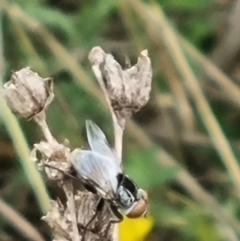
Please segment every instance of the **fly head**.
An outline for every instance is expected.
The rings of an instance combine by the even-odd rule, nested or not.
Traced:
[[[128,176],[123,174],[124,173],[120,173],[117,175],[118,183],[117,194],[117,198],[119,203],[122,208],[127,209],[131,207],[137,199],[138,191],[138,189],[136,185]]]

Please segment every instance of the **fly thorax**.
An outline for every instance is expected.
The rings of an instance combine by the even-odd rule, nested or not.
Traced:
[[[122,186],[119,186],[118,191],[117,189],[118,200],[120,205],[124,208],[130,208],[133,204],[135,200],[135,198],[131,192],[127,189]]]

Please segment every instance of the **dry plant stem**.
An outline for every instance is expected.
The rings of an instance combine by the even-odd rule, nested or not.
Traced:
[[[28,29],[36,34],[42,38],[53,54],[67,70],[71,72],[77,85],[83,87],[106,108],[106,103],[101,96],[101,92],[96,86],[91,79],[83,69],[75,61],[64,47],[44,28],[35,20],[31,18],[22,12],[18,7],[8,4],[4,1],[6,12],[12,17],[17,19],[25,25]],[[240,226],[239,222],[230,215],[225,212],[219,204],[216,199],[203,189],[190,173],[182,167],[178,165],[176,160],[163,149],[159,147],[159,162],[169,167],[179,167],[180,169],[180,173],[178,177],[179,184],[183,186],[188,192],[192,196],[199,202],[204,204],[204,205],[208,210],[216,219],[220,221],[222,220],[233,227],[240,234]],[[154,144],[144,132],[133,121],[129,121],[129,133],[134,136],[136,136],[140,146],[144,148],[151,148]],[[136,4],[134,8],[139,8]]]
[[[46,139],[49,144],[58,144],[57,142],[51,133],[46,122],[46,117],[45,112],[41,112],[41,113],[34,117],[34,119],[37,123],[41,129]]]
[[[124,126],[120,126],[117,121],[116,118],[115,114],[113,114],[114,116],[112,117],[113,121],[114,129],[115,145],[115,149],[117,154],[120,161],[122,160],[122,152],[123,136],[125,128],[125,119],[124,122]]]
[[[178,36],[179,40],[186,53],[188,53],[193,59],[195,61],[201,65],[201,68],[203,68],[207,76],[220,87],[222,91],[226,96],[231,103],[238,108],[240,108],[240,90],[239,86],[235,84],[233,80],[232,80],[226,75],[210,60],[202,54],[195,48],[189,42],[179,35]]]
[[[11,18],[12,24],[13,24],[15,29],[14,33],[17,38],[23,43],[23,51],[27,53],[27,55],[31,56],[32,59],[35,59],[35,64],[32,65],[33,68],[36,67],[41,71],[38,72],[44,73],[49,76],[47,69],[47,68],[44,62],[40,57],[37,52],[25,30],[22,28],[20,22],[15,19],[16,18]],[[62,96],[60,91],[58,89],[56,85],[54,89],[55,94],[55,98],[66,115],[67,121],[73,127],[76,132],[79,132],[78,122],[71,112],[68,111],[69,108],[67,104],[64,100]],[[82,141],[78,136],[78,140],[81,142]]]
[[[224,238],[224,240],[231,241],[239,241],[238,237],[234,231],[229,227],[223,224],[220,224],[218,228],[219,232],[221,233]]]
[[[120,126],[118,123],[116,116],[112,109],[111,104],[109,107],[112,114],[112,118],[114,127],[114,131],[115,145],[115,149],[117,154],[120,161],[121,163],[122,157],[122,151],[123,135],[125,127],[125,123],[126,121],[124,119],[124,126]],[[113,241],[118,241],[119,239],[119,225],[117,224],[114,225],[113,234]],[[108,98],[108,97],[109,96],[105,97]],[[109,101],[110,103],[110,100]]]
[[[196,207],[196,204],[191,201],[193,200],[190,200],[182,195],[171,190],[172,191],[168,191],[166,195],[171,199],[173,199],[173,200],[181,203],[189,207],[190,209],[195,210],[199,208],[200,207]],[[238,241],[238,238],[236,233],[230,228],[223,223],[219,223],[217,226],[219,230],[221,234],[222,232],[223,237],[225,237],[225,240],[230,241]]]
[[[111,113],[112,117],[113,124],[114,130],[115,145],[115,149],[117,153],[118,157],[121,163],[122,155],[122,145],[124,129],[125,129],[126,120],[124,119],[122,123],[121,122],[122,126],[119,125],[117,118],[112,108],[110,100],[106,89],[103,80],[102,75],[99,66],[100,65],[94,64],[92,65],[92,69],[102,90],[103,92],[108,105],[108,107]]]
[[[71,180],[64,180],[64,181],[62,184],[63,189],[66,195],[67,201],[67,205],[70,212],[72,224],[73,234],[72,241],[79,241],[79,234],[77,225],[76,210],[74,201],[73,188]],[[46,122],[46,117],[45,112],[41,112],[40,114],[35,117],[34,118],[34,119],[39,125],[48,143],[54,145],[58,145],[58,143],[52,135],[50,131]]]
[[[192,95],[201,114],[202,119],[214,143],[216,148],[229,172],[230,175],[235,183],[235,187],[238,191],[240,196],[240,171],[237,162],[236,158],[230,146],[210,108],[207,102],[199,84],[194,74],[191,70],[182,52],[181,48],[175,35],[172,29],[168,25],[163,12],[159,8],[158,14],[159,18],[159,22],[164,30],[163,36],[167,47],[171,55],[173,60],[180,71],[187,84]]]
[[[48,39],[46,43],[53,52],[56,57],[62,59],[63,63],[65,58],[69,60],[65,63],[69,63],[69,66],[66,67],[76,78],[77,85],[83,85],[86,90],[92,95],[99,100],[102,105],[106,107],[104,102],[100,97],[100,92],[92,82],[90,78],[86,74],[79,66],[75,65],[75,63],[68,53],[63,48],[53,37],[50,37],[50,34],[44,29],[40,27],[35,20],[25,15],[18,15],[22,13],[18,11],[21,10],[11,6],[6,10],[8,10],[12,19],[18,19],[25,23],[29,30],[34,29],[34,31],[42,37],[44,36],[40,33],[44,33],[44,35]],[[238,108],[240,108],[240,90],[238,86],[227,76],[211,61],[206,57],[202,54],[192,45],[185,39],[183,37],[176,33],[179,39],[181,44],[187,53],[198,63],[199,63],[209,77],[217,84],[221,87],[221,89],[226,95],[231,103],[232,103]],[[77,80],[81,78],[81,83]],[[159,36],[158,32],[155,33]]]
[[[240,8],[240,1],[238,0],[236,1],[235,1],[228,15],[228,19],[225,20],[229,22],[228,24],[228,28],[227,30],[215,48],[212,54],[212,58],[217,65],[222,69],[225,71],[230,71],[234,66],[234,61],[238,55],[239,54],[240,46],[240,30],[239,26]]]
[[[89,76],[79,65],[75,60],[58,40],[49,32],[38,22],[34,19],[25,14],[18,6],[11,4],[9,5],[6,1],[2,0],[4,8],[10,17],[19,21],[25,25],[28,30],[39,36],[43,38],[44,42],[49,48],[54,56],[58,59],[62,67],[64,67],[73,74],[75,82],[75,79],[78,86],[84,86],[90,94],[99,100],[101,104],[106,107],[106,102],[102,98],[98,97],[101,96],[101,90],[98,89]]]
[[[190,195],[194,197],[194,199],[203,204],[204,209],[206,208],[220,223],[224,223],[225,225],[229,226],[239,234],[240,234],[240,223],[235,219],[229,216],[227,212],[225,212],[216,200],[198,184],[195,180],[186,170],[182,168],[180,169],[179,165],[175,161],[164,149],[159,148],[157,154],[159,164],[164,165],[169,168],[173,167],[178,168],[178,166],[180,170],[177,177],[180,185],[187,190]],[[133,136],[137,136],[140,141],[141,139],[141,147],[146,148],[146,149],[150,148],[155,145],[150,138],[143,132],[141,128],[134,123],[130,121],[128,126]]]
[[[161,32],[161,37],[165,44],[173,61],[186,84],[188,88],[191,95],[195,102],[203,122],[211,137],[216,149],[225,165],[234,184],[240,198],[240,172],[237,160],[229,144],[210,107],[206,99],[197,79],[195,75],[189,66],[187,61],[178,42],[178,40],[173,29],[170,26],[165,17],[163,12],[158,5],[153,4],[152,7],[146,8],[142,6],[140,2],[135,0],[130,0],[131,4],[134,5],[134,9],[136,10],[136,5],[138,5],[138,10],[141,9],[141,16],[146,24],[149,25],[149,18],[152,22],[151,24],[156,23],[154,24],[160,28],[156,30]]]
[[[183,132],[187,132],[189,133],[194,132],[194,131],[196,124],[194,113],[188,99],[187,92],[183,85],[182,86],[181,80],[179,76],[180,75],[175,72],[177,72],[175,67],[173,65],[172,61],[171,61],[169,56],[166,52],[166,50],[160,49],[159,52],[159,57],[161,61],[159,62],[163,63],[162,69],[164,72],[166,76],[167,81],[172,91],[175,101],[176,106],[176,110],[181,120],[181,123],[183,128]]]
[[[161,70],[166,76],[166,78],[171,89],[177,106],[176,110],[180,116],[182,125],[184,132],[192,132],[195,128],[195,119],[193,111],[188,99],[187,92],[182,85],[178,74],[169,56],[157,37],[151,38],[154,42],[156,50],[159,54],[158,55],[160,60],[159,61],[161,64]],[[136,20],[133,16],[131,9],[129,9],[129,4],[125,1],[118,1],[121,8],[121,12],[123,16],[122,19],[131,35],[131,37],[136,39],[136,30],[138,27]],[[138,46],[139,51],[144,48],[139,46],[142,44],[137,40],[133,40],[134,43],[133,46]],[[156,72],[156,66],[155,69]]]
[[[79,234],[77,225],[76,210],[74,201],[73,186],[71,180],[65,180],[63,184],[63,189],[66,195],[67,199],[67,205],[70,212],[72,224],[73,232],[73,237],[72,241],[79,241]]]
[[[12,226],[18,230],[19,230],[20,233],[30,240],[35,241],[44,241],[44,239],[34,227],[23,217],[19,214],[13,209],[9,206],[1,199],[0,200],[0,212],[1,216],[5,217]]]
[[[33,191],[40,205],[43,212],[45,212],[51,207],[50,200],[43,181],[39,173],[36,169],[35,165],[29,160],[30,152],[29,147],[28,149],[27,143],[19,125],[17,120],[8,107],[5,102],[5,100],[0,97],[0,113],[2,116],[4,122],[10,134],[18,155],[21,159],[21,163],[26,174]]]
[[[121,164],[122,156],[122,148],[123,134],[125,127],[125,118],[122,126],[119,125],[119,124],[116,116],[111,105],[111,104],[107,91],[105,87],[100,69],[99,65],[95,64],[93,64],[92,67],[92,69],[102,90],[103,92],[108,105],[108,107],[111,113],[112,117],[113,124],[114,130],[115,145],[115,149],[117,153],[118,158]],[[119,231],[118,224],[115,224],[113,230],[113,241],[118,241],[119,239]]]
[[[104,83],[100,69],[99,65],[97,64],[93,64],[92,67],[92,69],[95,75],[103,93],[108,105],[108,107],[111,113],[114,127],[114,131],[115,131],[115,127],[116,129],[118,125],[116,116],[112,108],[110,100],[106,89]],[[116,144],[116,141],[115,142]]]
[[[0,108],[3,121],[10,134],[19,157],[20,157],[21,163],[26,174],[33,191],[34,195],[35,195],[42,210],[45,211],[49,209],[50,205],[50,200],[42,179],[35,167],[33,163],[29,161],[29,154],[30,152],[20,127],[15,116],[11,114],[9,109],[6,105],[4,100],[0,97],[0,102],[1,107]],[[2,26],[2,22],[4,7],[4,3],[1,2],[0,7],[0,83],[1,85],[5,69],[4,53],[3,38]]]

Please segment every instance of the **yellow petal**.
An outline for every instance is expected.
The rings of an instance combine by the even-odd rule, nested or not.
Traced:
[[[149,218],[145,218],[131,219],[125,218],[123,222],[120,225],[120,241],[143,241],[147,235],[151,230],[153,226],[154,222],[153,218],[151,217],[147,217]]]

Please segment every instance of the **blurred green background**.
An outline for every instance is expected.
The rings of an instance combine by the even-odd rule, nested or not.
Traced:
[[[239,163],[240,147],[240,54],[240,0],[151,0],[147,1],[133,0],[40,0],[0,0],[0,74],[2,83],[8,81],[13,71],[29,66],[43,77],[52,76],[55,83],[55,100],[47,110],[47,119],[53,134],[60,142],[67,138],[70,142],[72,148],[86,146],[84,123],[86,119],[93,119],[104,131],[112,142],[113,134],[110,116],[105,104],[104,98],[96,81],[87,58],[89,51],[95,46],[100,46],[107,52],[129,56],[134,65],[142,49],[147,49],[153,65],[153,86],[149,103],[128,122],[124,139],[123,162],[126,172],[143,188],[149,191],[151,206],[150,219],[126,221],[121,225],[121,241],[159,240],[164,241],[238,241],[240,236],[240,167]],[[41,180],[29,161],[29,152],[34,145],[44,138],[35,123],[17,119],[11,114],[2,101],[0,103],[0,241],[51,240],[50,228],[40,219],[43,211],[49,207],[49,200]],[[56,185],[45,180],[50,197],[55,198],[58,193]],[[37,236],[36,231],[41,234],[43,238]]]

